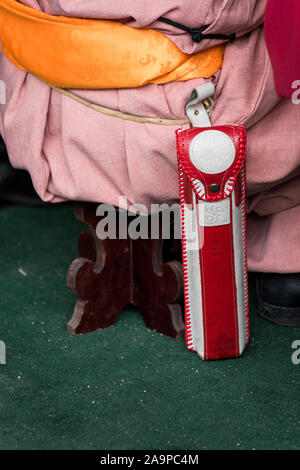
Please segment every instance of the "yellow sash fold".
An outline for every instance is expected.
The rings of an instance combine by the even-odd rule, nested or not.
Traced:
[[[215,47],[193,55],[184,54],[174,43],[163,34],[153,29],[136,29],[114,21],[72,18],[46,14],[12,0],[0,0],[0,35],[3,51],[9,60],[20,69],[33,74],[56,87],[90,89],[126,88],[139,87],[150,83],[161,84],[176,81],[184,81],[202,77],[207,78],[214,74],[222,65],[224,46]]]

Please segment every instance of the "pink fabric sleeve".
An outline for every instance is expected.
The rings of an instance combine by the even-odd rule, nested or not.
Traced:
[[[275,79],[276,89],[279,95],[284,97],[291,98],[297,86],[295,82],[300,80],[300,4],[299,0],[269,0],[266,11],[265,18],[265,33],[266,41],[273,67]]]

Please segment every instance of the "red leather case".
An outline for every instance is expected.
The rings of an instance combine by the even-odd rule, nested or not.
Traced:
[[[249,318],[247,272],[245,202],[245,174],[246,132],[243,126],[221,126],[217,127],[197,128],[177,131],[177,143],[182,229],[182,247],[185,291],[185,314],[186,342],[189,349],[197,352],[202,359],[211,360],[237,357],[241,355],[249,341]]]

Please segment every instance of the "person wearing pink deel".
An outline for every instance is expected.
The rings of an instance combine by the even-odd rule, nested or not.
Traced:
[[[257,273],[257,284],[261,315],[276,323],[300,327],[300,106],[292,102],[292,82],[300,80],[298,55],[300,11],[299,0],[150,0],[113,1],[109,0],[21,0],[17,3],[51,15],[78,18],[92,18],[117,21],[133,28],[151,28],[165,35],[185,54],[192,55],[223,43],[225,50],[222,67],[209,78],[159,84],[150,83],[138,88],[88,89],[72,89],[72,93],[85,100],[120,112],[150,118],[185,120],[185,104],[192,89],[208,81],[215,84],[214,107],[210,120],[213,126],[228,124],[246,126],[248,139],[247,154],[247,179],[248,213],[247,223],[248,269]],[[36,191],[45,202],[57,202],[68,200],[94,201],[118,205],[121,196],[126,196],[129,205],[136,203],[143,204],[149,209],[152,203],[171,203],[178,199],[178,186],[175,132],[179,125],[161,126],[127,121],[96,112],[51,88],[33,75],[17,68],[0,49],[0,79],[7,84],[6,103],[0,106],[0,133],[5,141],[12,166],[29,170]],[[200,41],[195,41],[188,29],[207,35]],[[156,60],[149,54],[143,58],[142,64]],[[179,29],[174,23],[183,25],[186,29]],[[264,20],[266,24],[267,49],[264,28]],[[161,16],[167,19],[168,23],[160,21]]]

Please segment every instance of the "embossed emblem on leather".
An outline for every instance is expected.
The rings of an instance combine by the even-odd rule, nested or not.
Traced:
[[[199,202],[199,215],[200,225],[205,226],[217,226],[226,225],[230,223],[230,203],[229,199],[225,199],[218,202],[211,203],[209,202]]]

